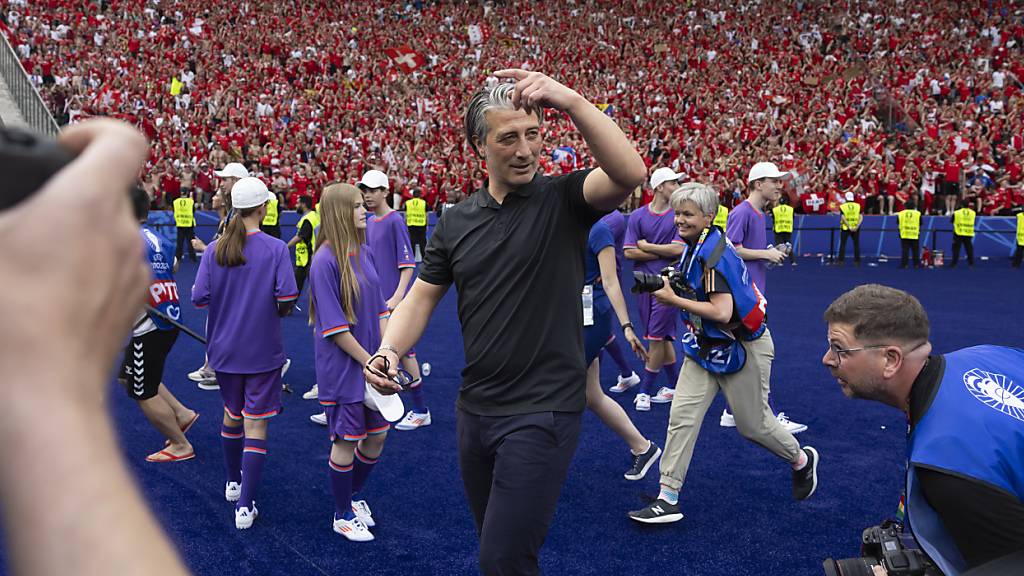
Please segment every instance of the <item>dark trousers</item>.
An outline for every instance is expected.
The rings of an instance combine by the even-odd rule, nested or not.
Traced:
[[[409,226],[408,229],[410,237],[410,241],[412,245],[413,253],[415,256],[417,247],[419,247],[419,251],[420,259],[425,254],[426,242],[427,242],[426,233],[426,226]]]
[[[968,236],[961,236],[954,234],[953,237],[952,258],[951,267],[956,266],[958,262],[961,244],[964,246],[968,261],[969,266],[974,266],[973,245],[973,238]]]
[[[191,239],[194,235],[194,227],[176,227],[177,234],[175,256],[175,257],[181,260],[186,246],[190,258],[193,262],[197,260],[195,251],[191,243]]]
[[[919,245],[919,239],[901,239],[901,262],[900,267],[905,269],[908,265],[908,255],[912,257],[912,261],[913,267],[917,268],[920,266]]]
[[[1022,257],[1024,257],[1024,245],[1017,245],[1013,258],[1013,267],[1021,267]]]
[[[577,446],[583,413],[573,412],[548,412],[500,417],[477,416],[457,409],[457,432],[460,467],[464,486],[480,539],[479,562],[483,576],[539,575],[538,555],[546,537],[567,471]]]
[[[774,232],[774,246],[780,246],[787,242],[791,243],[792,233],[790,232]],[[795,263],[795,251],[796,253],[795,246],[791,248],[789,255],[789,260],[791,263]]]
[[[846,230],[842,230],[841,233],[840,252],[839,253],[838,262],[844,262],[845,257],[847,239],[852,237],[854,252],[854,259],[856,263],[860,264],[859,229],[854,231]]]
[[[275,224],[276,225],[265,225],[261,224],[260,229],[265,233],[276,238],[280,239],[280,226]]]
[[[309,265],[302,267],[297,266],[294,268],[295,274],[295,278],[297,289],[297,294],[301,295],[305,281],[309,273],[310,267]]]

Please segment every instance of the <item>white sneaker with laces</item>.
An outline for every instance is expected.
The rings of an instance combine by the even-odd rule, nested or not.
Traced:
[[[227,482],[225,486],[225,497],[226,501],[231,502],[236,502],[240,499],[241,487],[240,483],[234,482]]]
[[[797,434],[807,430],[807,426],[803,424],[792,421],[787,417],[784,412],[779,412],[776,417],[779,424],[791,434]]]
[[[623,378],[621,375],[617,376],[617,383],[609,389],[610,392],[617,393],[621,393],[626,391],[640,383],[640,377],[633,371],[629,377]]]
[[[308,391],[303,394],[302,399],[309,400],[318,399],[318,385],[315,383]]]
[[[720,426],[725,427],[735,427],[736,425],[734,416],[730,413],[729,413],[728,409],[724,409],[722,414],[720,418]]]
[[[188,378],[193,381],[197,382],[201,382],[207,380],[215,380],[215,372],[207,367],[200,367],[200,368],[188,374]]]
[[[372,513],[366,501],[364,500],[353,500],[351,503],[351,507],[353,512],[358,519],[362,520],[367,527],[372,527],[377,526],[372,516]]]
[[[242,530],[250,528],[259,514],[254,502],[251,510],[245,507],[236,508],[235,512],[235,521],[236,529]]]
[[[431,424],[431,418],[429,410],[424,414],[420,414],[410,410],[401,421],[395,425],[395,430],[413,430],[423,426],[427,426]]]
[[[314,423],[323,426],[327,426],[327,416],[325,411],[320,413],[316,414],[310,416],[310,420]]]
[[[336,518],[333,522],[333,530],[351,541],[362,542],[372,541],[375,538],[366,525],[360,518],[357,517],[351,520],[347,520],[343,518]]]
[[[650,395],[643,393],[638,393],[634,400],[635,407],[637,411],[650,411],[651,399]]]
[[[666,387],[661,387],[655,395],[651,397],[650,401],[653,403],[668,403],[672,401],[674,396],[674,389]]]

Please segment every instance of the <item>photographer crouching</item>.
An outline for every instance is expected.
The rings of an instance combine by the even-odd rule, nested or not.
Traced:
[[[718,194],[711,187],[697,183],[687,183],[672,192],[670,203],[675,212],[675,224],[685,246],[678,268],[664,270],[665,278],[638,275],[636,289],[651,291],[659,302],[677,307],[684,312],[684,334],[680,341],[687,360],[682,367],[671,406],[665,449],[660,465],[661,487],[658,499],[643,509],[628,513],[637,522],[657,524],[679,521],[682,517],[678,504],[679,492],[685,479],[702,421],[718,390],[722,390],[734,415],[739,433],[791,464],[793,498],[804,500],[813,494],[817,485],[818,454],[814,448],[801,446],[794,436],[782,427],[768,405],[769,381],[774,345],[765,321],[767,302],[751,280],[742,260],[720,230],[712,225],[718,206]]]
[[[942,355],[931,355],[930,322],[918,299],[903,291],[880,285],[862,285],[842,295],[830,305],[823,316],[828,325],[828,348],[822,360],[837,380],[845,396],[879,401],[906,412],[909,423],[906,512],[915,540],[944,574],[952,576],[971,570],[970,574],[1021,574],[1024,567],[1024,393],[1024,350],[986,345],[967,348]],[[908,573],[895,566],[883,566],[889,574]]]

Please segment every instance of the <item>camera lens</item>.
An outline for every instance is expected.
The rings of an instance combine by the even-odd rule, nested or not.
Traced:
[[[829,558],[822,562],[825,576],[873,576],[874,572],[871,567],[878,564],[875,561],[864,558],[854,558],[835,560]]]

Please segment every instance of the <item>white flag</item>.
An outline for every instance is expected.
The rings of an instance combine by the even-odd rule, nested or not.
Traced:
[[[479,25],[476,24],[468,26],[468,32],[469,40],[471,45],[477,45],[483,43],[483,34],[481,29]]]

